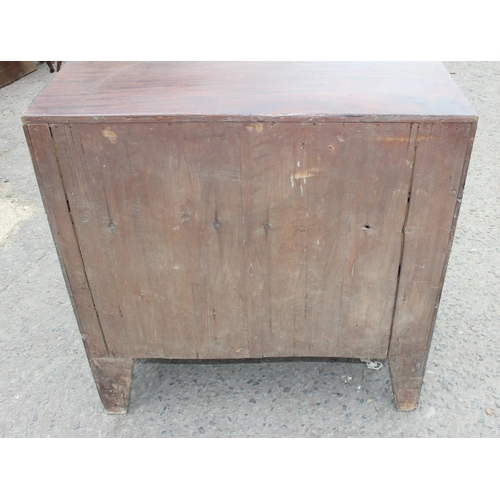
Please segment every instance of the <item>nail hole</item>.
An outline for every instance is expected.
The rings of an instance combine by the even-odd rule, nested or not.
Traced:
[[[366,223],[363,227],[364,230],[369,230],[370,228],[371,227],[367,224]]]
[[[305,145],[305,143],[301,143],[301,148],[304,149]]]

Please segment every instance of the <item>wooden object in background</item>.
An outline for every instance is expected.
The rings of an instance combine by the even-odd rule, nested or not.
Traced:
[[[46,63],[49,68],[50,73],[52,73],[55,71],[53,65],[52,61],[46,61]],[[59,72],[62,64],[62,61],[56,61],[56,68],[57,72]]]
[[[0,88],[1,88],[23,77],[37,69],[35,62],[14,62],[0,61]]]
[[[126,411],[134,358],[217,359],[276,357],[339,357],[389,359],[395,401],[399,410],[411,410],[417,405],[477,122],[476,113],[440,63],[67,63],[24,114],[24,127],[56,246],[97,386],[106,409],[114,413]]]

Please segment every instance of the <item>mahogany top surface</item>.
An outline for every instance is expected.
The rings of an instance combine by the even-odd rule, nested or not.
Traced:
[[[33,102],[23,116],[25,122],[93,121],[173,118],[191,120],[221,119],[238,121],[253,118],[301,119],[346,117],[351,118],[376,117],[387,121],[395,117],[442,119],[458,118],[476,120],[476,113],[442,63],[437,62],[88,62],[68,62]]]

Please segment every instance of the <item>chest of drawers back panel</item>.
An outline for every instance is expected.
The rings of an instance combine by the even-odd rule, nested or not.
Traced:
[[[417,404],[477,119],[474,112],[442,66],[434,64],[181,64],[67,64],[25,114],[25,129],[46,210],[97,386],[108,412],[123,412],[127,407],[133,358],[218,359],[313,356],[389,359],[397,408],[411,410]]]

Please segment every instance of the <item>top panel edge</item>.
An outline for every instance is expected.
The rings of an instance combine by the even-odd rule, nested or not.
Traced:
[[[405,63],[347,62],[259,63],[202,62],[141,63],[113,62],[107,63],[73,62],[65,65],[24,113],[25,121],[43,117],[73,117],[78,118],[111,117],[115,119],[133,117],[223,117],[374,116],[478,116],[442,63],[433,62]]]

